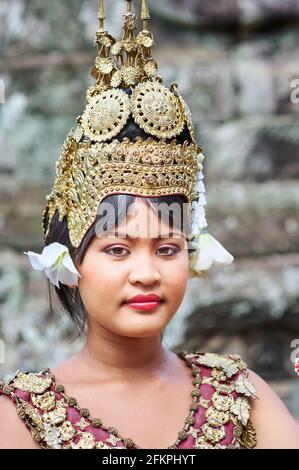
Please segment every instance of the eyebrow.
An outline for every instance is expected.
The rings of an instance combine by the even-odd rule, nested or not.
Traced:
[[[172,238],[185,238],[185,235],[181,233],[177,232],[170,232],[166,234],[162,234],[157,237],[150,237],[151,239],[156,240]],[[115,238],[123,238],[133,240],[135,240],[140,237],[133,237],[129,234],[119,233],[121,232],[115,232]],[[110,238],[114,238],[114,236],[110,236]],[[178,237],[175,237],[173,236],[178,235]],[[109,233],[108,236],[109,238]]]

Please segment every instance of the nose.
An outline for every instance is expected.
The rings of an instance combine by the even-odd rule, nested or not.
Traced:
[[[134,262],[133,259],[132,267],[129,274],[129,280],[132,284],[141,283],[145,285],[150,285],[161,281],[161,274],[158,268],[157,264],[157,260],[154,260],[152,256],[148,255],[144,255],[139,257],[135,257]]]

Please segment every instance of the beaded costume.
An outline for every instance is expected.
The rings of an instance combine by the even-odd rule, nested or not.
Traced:
[[[248,378],[247,364],[237,355],[222,355],[192,351],[184,351],[177,353],[192,369],[194,388],[191,393],[189,412],[175,442],[169,445],[168,449],[225,449],[254,448],[256,444],[256,433],[250,419],[250,408],[253,400],[258,398],[254,386]],[[49,369],[44,369],[38,373],[32,373],[17,371],[13,377],[0,383],[0,395],[4,394],[11,398],[15,404],[19,416],[30,430],[32,437],[42,448],[59,449],[122,449],[127,448],[142,449],[131,438],[121,436],[115,427],[106,427],[99,418],[92,417],[89,410],[80,406],[74,397],[68,396],[63,386],[55,382],[55,378]],[[123,406],[121,396],[116,406]],[[167,426],[167,418],[164,425]]]

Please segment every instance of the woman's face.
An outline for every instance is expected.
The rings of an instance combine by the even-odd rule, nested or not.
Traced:
[[[77,267],[82,277],[79,280],[79,291],[88,315],[88,322],[104,328],[118,335],[133,337],[147,337],[159,335],[175,314],[183,299],[187,283],[189,267],[187,246],[185,235],[175,228],[171,230],[141,198],[136,198],[126,219],[112,232],[102,234],[94,238],[88,248],[82,263]],[[153,293],[163,298],[163,302],[153,310],[148,311],[136,310],[123,303],[138,294],[147,295]],[[157,238],[164,234],[166,238]],[[123,238],[124,235],[132,238]]]

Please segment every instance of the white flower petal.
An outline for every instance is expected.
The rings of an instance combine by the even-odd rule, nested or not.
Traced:
[[[71,272],[67,270],[60,270],[58,273],[58,278],[60,283],[64,284],[69,286],[78,285],[78,275]]]
[[[213,264],[218,265],[227,265],[233,262],[234,258],[218,241],[207,232],[200,234],[199,238],[197,251],[191,255],[191,268],[196,271],[208,270]]]
[[[208,249],[199,249],[199,252],[197,252],[197,259],[194,268],[196,270],[207,270],[212,266],[213,262],[213,258],[211,254]]]
[[[66,254],[64,258],[63,259],[63,266],[69,271],[74,274],[76,274],[80,276],[80,274],[77,270],[74,264],[72,259],[69,254]]]
[[[57,242],[55,242],[43,248],[42,257],[42,262],[45,267],[49,267],[55,264],[55,263],[59,257],[62,253],[67,252],[68,254],[68,248],[64,245],[61,244]]]
[[[199,197],[199,199],[198,203],[201,205],[206,205],[207,203],[205,196],[202,192]]]
[[[196,191],[201,193],[202,191],[202,193],[205,192],[205,186],[203,182],[201,181],[197,181],[196,184]]]
[[[232,263],[234,259],[234,258],[223,246],[223,245],[218,242],[215,238],[210,235],[209,234],[212,246],[214,258],[214,264],[217,265],[228,265]]]
[[[53,283],[56,287],[60,288],[58,278],[58,274],[59,274],[57,269],[54,269],[54,270],[50,267],[45,269],[45,273],[52,284]]]
[[[57,242],[55,242],[43,248],[42,255],[32,252],[24,252],[29,258],[33,268],[41,271],[43,270],[48,278],[56,287],[60,288],[59,282],[68,285],[78,285],[78,278],[82,276],[77,270],[71,258],[67,247]]]
[[[42,262],[42,255],[40,255],[34,252],[28,251],[30,252],[24,252],[29,258],[30,261],[33,268],[36,270],[42,271],[44,268],[44,266]]]
[[[201,215],[198,220],[198,226],[200,230],[201,228],[201,230],[207,227],[208,226],[206,218],[204,215]]]

